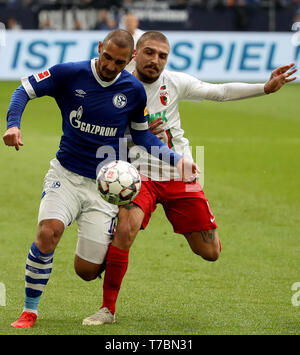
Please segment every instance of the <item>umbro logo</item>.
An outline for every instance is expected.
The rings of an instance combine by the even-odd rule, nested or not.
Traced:
[[[74,91],[76,92],[75,96],[76,96],[84,98],[84,95],[86,95],[86,92],[85,91],[81,89],[78,89]]]

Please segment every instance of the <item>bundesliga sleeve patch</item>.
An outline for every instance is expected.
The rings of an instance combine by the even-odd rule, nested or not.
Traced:
[[[39,82],[45,79],[50,77],[51,75],[50,71],[48,70],[45,71],[37,74],[34,74],[34,77],[37,82]]]

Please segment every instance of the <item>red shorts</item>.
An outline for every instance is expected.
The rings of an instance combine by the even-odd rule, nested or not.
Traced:
[[[141,190],[133,202],[141,208],[145,215],[141,228],[145,229],[150,219],[152,213],[155,211],[157,203],[162,204],[166,215],[173,227],[175,233],[183,234],[205,230],[216,229],[217,227],[213,214],[209,206],[208,201],[198,181],[191,184],[186,184],[181,181],[172,180],[170,181],[152,181],[149,179],[146,181],[142,181]]]

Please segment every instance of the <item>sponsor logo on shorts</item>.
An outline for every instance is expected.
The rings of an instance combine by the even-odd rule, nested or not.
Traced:
[[[54,183],[53,181],[53,185],[52,183],[51,188],[58,188],[62,185],[61,184],[59,181],[55,181]]]

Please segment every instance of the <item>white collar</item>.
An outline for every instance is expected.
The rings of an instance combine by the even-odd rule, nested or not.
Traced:
[[[98,76],[96,68],[96,58],[93,58],[91,61],[91,68],[94,76],[98,83],[103,87],[107,87],[111,85],[117,81],[121,74],[120,72],[116,77],[116,78],[109,82],[101,80],[102,79]]]
[[[162,86],[164,82],[164,70],[160,75],[158,79],[154,82],[152,83],[148,83],[142,82],[143,86],[146,88],[156,88]]]

